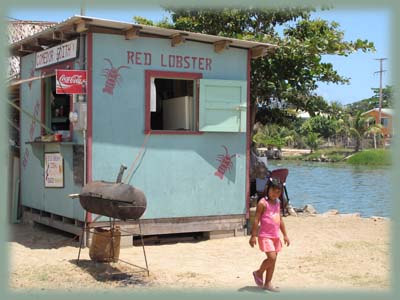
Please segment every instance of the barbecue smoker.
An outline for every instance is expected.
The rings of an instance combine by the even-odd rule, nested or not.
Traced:
[[[94,181],[87,184],[83,187],[80,194],[69,194],[71,198],[79,198],[81,206],[88,212],[108,217],[125,221],[130,220],[137,220],[142,216],[146,209],[147,205],[146,197],[142,191],[130,185],[121,182],[123,174],[127,166],[121,165],[117,179],[115,183],[103,181]]]
[[[126,221],[127,220],[137,220],[142,216],[146,209],[146,197],[142,191],[127,184],[121,183],[116,183],[101,181],[94,181],[84,186],[79,196],[80,203],[85,210],[92,213]]]
[[[122,165],[119,172],[116,182],[96,181],[91,182],[84,186],[80,194],[74,194],[69,196],[74,198],[79,197],[81,206],[88,212],[103,216],[109,217],[109,226],[97,228],[94,228],[87,225],[86,216],[84,226],[82,230],[82,235],[78,257],[78,263],[83,242],[84,232],[92,233],[93,238],[90,247],[89,255],[92,260],[100,262],[117,262],[119,258],[121,236],[130,236],[139,235],[141,238],[144,256],[146,264],[146,268],[138,267],[145,270],[149,274],[140,223],[139,228],[140,233],[136,233],[128,232],[122,233],[120,227],[115,225],[115,218],[123,221],[138,220],[144,214],[147,204],[146,197],[142,191],[128,184],[122,183],[122,176],[126,167]]]

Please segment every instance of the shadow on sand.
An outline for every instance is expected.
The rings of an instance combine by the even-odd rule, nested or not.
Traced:
[[[21,224],[11,224],[9,227],[9,236],[8,241],[18,243],[28,248],[35,249],[56,249],[67,246],[79,247],[79,236],[54,228],[44,225],[36,223],[30,224]]]
[[[69,260],[70,263],[75,265],[80,268],[84,272],[89,274],[97,281],[103,282],[110,281],[114,281],[121,285],[139,285],[144,286],[149,284],[150,280],[145,271],[139,270],[124,270],[116,263],[107,263],[95,262],[91,260],[85,259],[80,259],[79,262],[76,258],[72,260]]]
[[[266,292],[266,291],[258,287],[254,286],[247,286],[243,287],[239,289],[238,288],[238,292],[245,292],[260,293],[265,294]]]

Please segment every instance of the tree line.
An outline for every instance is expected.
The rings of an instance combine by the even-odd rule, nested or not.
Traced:
[[[264,112],[263,117],[265,117],[264,122],[257,122],[255,126],[255,133],[252,140],[259,146],[273,146],[279,148],[285,147],[300,148],[309,148],[313,151],[318,149],[321,145],[337,147],[348,147],[353,146],[356,152],[360,150],[363,140],[372,140],[371,146],[375,148],[382,146],[382,128],[382,124],[375,124],[375,119],[363,114],[366,112],[379,106],[379,89],[372,89],[374,95],[370,98],[361,100],[347,105],[343,105],[339,102],[327,103],[325,107],[318,113],[306,119],[301,118],[297,116],[297,112],[293,109],[288,109],[282,112],[288,116],[283,119],[279,117],[282,114],[281,110],[267,108],[268,112]],[[393,108],[393,90],[392,86],[386,86],[382,91],[382,108]]]
[[[326,6],[304,6],[257,8],[186,9],[171,6],[163,8],[170,14],[170,19],[166,18],[158,22],[153,22],[138,16],[133,18],[136,23],[227,37],[274,44],[278,47],[263,57],[251,61],[251,123],[253,127],[253,141],[257,143],[277,146],[308,147],[315,150],[321,143],[321,139],[346,146],[350,138],[356,139],[356,150],[360,148],[361,140],[368,132],[379,136],[379,124],[375,126],[365,126],[369,121],[361,113],[377,106],[377,89],[373,89],[374,94],[372,97],[344,107],[338,102],[328,103],[316,91],[319,83],[349,84],[350,79],[339,74],[331,63],[322,62],[322,55],[333,55],[346,56],[358,51],[368,52],[375,51],[374,43],[362,38],[351,41],[344,40],[344,32],[338,23],[312,17],[312,13],[318,10],[325,10],[334,8]],[[392,87],[385,87],[384,107],[392,107]],[[310,118],[304,121],[296,116],[300,111],[309,113]]]

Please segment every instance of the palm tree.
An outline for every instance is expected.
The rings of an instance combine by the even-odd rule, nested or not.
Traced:
[[[348,146],[348,139],[350,135],[350,127],[348,122],[346,122],[346,119],[339,119],[336,123],[336,137],[340,137],[340,141],[341,143],[344,147]]]
[[[306,144],[310,147],[311,153],[316,150],[317,150],[320,142],[319,135],[320,134],[310,131],[312,132],[308,132],[306,139]]]
[[[374,119],[370,117],[364,117],[361,112],[357,112],[357,114],[353,119],[352,117],[351,124],[350,133],[356,140],[355,152],[358,152],[360,149],[362,137],[366,134],[365,133],[368,129],[368,124]]]
[[[364,134],[366,135],[364,136],[368,136],[372,135],[373,137],[374,145],[374,149],[378,148],[377,147],[376,137],[377,135],[381,137],[383,137],[383,133],[382,128],[384,127],[380,124],[373,124],[375,125],[370,125]]]
[[[289,135],[286,135],[288,136],[284,137],[285,142],[288,147],[293,148],[295,140],[295,135],[293,134]]]

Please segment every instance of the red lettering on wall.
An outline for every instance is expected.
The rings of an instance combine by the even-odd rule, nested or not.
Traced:
[[[127,51],[127,63],[130,64],[134,64],[133,60],[134,56],[135,53],[131,51]]]
[[[173,55],[169,55],[169,67],[175,67],[175,56]]]
[[[190,57],[188,56],[184,56],[184,61],[185,63],[184,68],[186,69],[190,68],[190,60],[189,62]]]
[[[145,61],[144,65],[151,65],[151,53],[147,52],[144,52],[144,55]]]
[[[211,71],[212,67],[212,60],[211,58],[191,56],[186,56],[170,54],[161,54],[159,63],[161,67],[167,68],[190,69],[195,69],[202,70]],[[147,66],[152,65],[152,52],[141,52],[127,51],[127,63],[137,65],[145,65]]]
[[[35,130],[36,120],[34,119],[32,119],[30,129],[30,140],[33,140],[34,130]],[[34,117],[37,118],[39,113],[40,105],[39,100],[37,100],[34,107]]]
[[[29,152],[28,148],[26,148],[24,153],[24,157],[22,163],[23,168],[25,171],[28,162],[29,156]]]
[[[164,56],[165,55],[161,54],[161,66],[163,67],[167,67],[167,66],[164,62]]]
[[[141,65],[142,63],[141,58],[142,52],[136,52],[136,58],[135,62],[137,65]]]
[[[212,60],[210,58],[206,58],[206,70],[211,71],[211,62]]]
[[[177,56],[176,59],[176,67],[178,68],[182,68],[182,56]]]
[[[151,53],[147,52],[141,52],[127,51],[127,62],[128,64],[145,65],[151,65]]]
[[[198,66],[200,70],[204,70],[203,66],[204,58],[199,58],[198,62]]]
[[[192,68],[195,69],[197,57],[191,57],[192,59]]]

